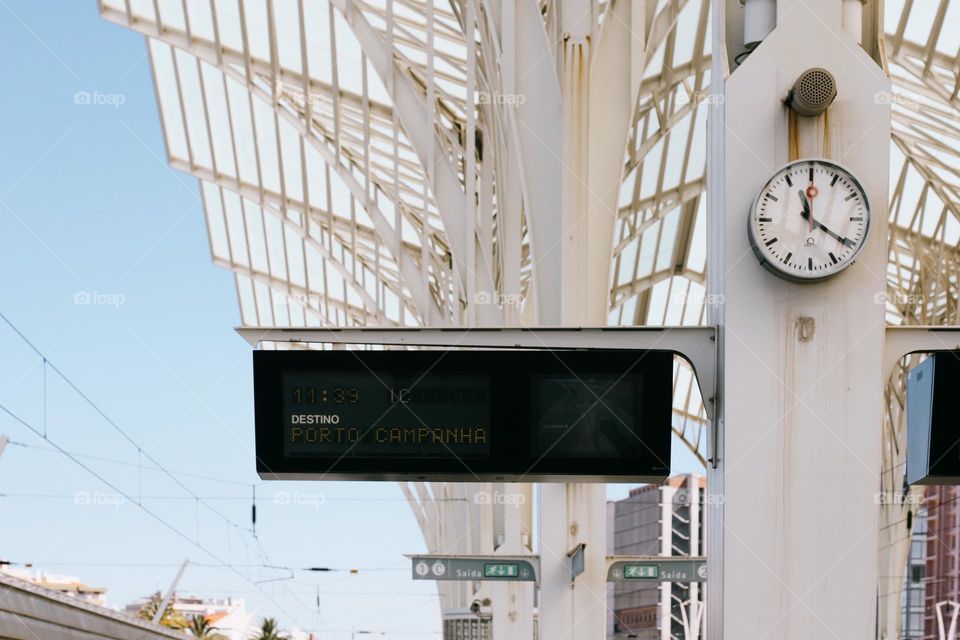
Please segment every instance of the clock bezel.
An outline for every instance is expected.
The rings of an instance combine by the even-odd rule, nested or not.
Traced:
[[[777,277],[794,283],[808,284],[826,281],[841,274],[853,265],[869,239],[872,225],[872,211],[867,191],[855,173],[848,167],[836,161],[817,157],[806,157],[785,163],[775,170],[757,191],[746,219],[750,246],[762,266]],[[758,216],[758,208],[762,195],[777,176],[786,169],[807,163],[831,166],[847,174],[863,197],[866,220],[862,239],[852,254],[837,271],[829,274],[808,277],[781,269],[778,263],[769,260],[761,247],[754,228],[754,221]]]

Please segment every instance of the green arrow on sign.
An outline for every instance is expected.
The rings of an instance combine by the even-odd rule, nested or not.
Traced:
[[[659,565],[637,564],[628,564],[623,567],[623,577],[626,579],[655,579],[659,578]]]

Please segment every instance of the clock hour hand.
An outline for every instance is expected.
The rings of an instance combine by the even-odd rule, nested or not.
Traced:
[[[805,219],[809,219],[811,211],[809,202],[803,190],[798,190],[798,194],[802,203],[804,210],[802,215]]]
[[[814,223],[812,211],[812,204],[810,199],[803,189],[798,190],[798,194],[801,200],[804,210],[802,214],[804,218],[809,221],[809,229],[812,233],[814,227]]]
[[[819,221],[813,221],[813,225],[823,231],[828,235],[844,245],[850,247],[854,246],[854,242],[847,238],[841,236],[830,229]],[[808,210],[801,213],[804,218],[809,220],[810,216]]]

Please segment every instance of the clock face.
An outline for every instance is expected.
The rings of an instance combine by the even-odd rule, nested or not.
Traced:
[[[748,229],[751,246],[763,265],[777,275],[796,282],[819,281],[836,275],[852,263],[865,244],[870,224],[870,211],[867,197],[859,181],[844,167],[827,160],[807,159],[789,163],[773,175],[759,192],[748,220]]]

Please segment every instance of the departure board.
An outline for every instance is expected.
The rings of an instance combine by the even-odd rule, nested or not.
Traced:
[[[254,351],[257,469],[263,479],[510,481],[656,481],[669,474],[673,354],[663,351],[606,350],[602,351],[336,351]]]
[[[456,455],[468,457],[490,456],[490,436],[489,376],[482,374],[460,374],[455,377],[429,373],[424,374],[383,372],[379,375],[358,372],[336,371],[320,373],[295,371],[283,373],[285,401],[284,417],[287,433],[284,438],[285,454],[292,456],[326,456],[377,457],[381,455],[432,458]]]

